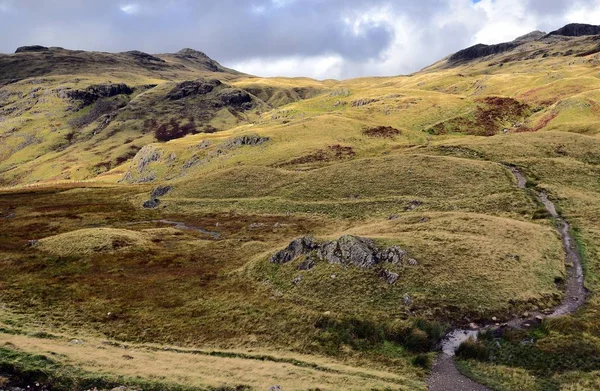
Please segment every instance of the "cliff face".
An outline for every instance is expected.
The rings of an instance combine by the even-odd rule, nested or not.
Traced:
[[[521,44],[521,42],[510,42],[493,45],[478,44],[468,48],[462,50],[450,56],[449,61],[451,63],[458,63],[465,62],[480,58],[505,52],[511,50],[515,48]]]
[[[555,35],[577,37],[579,36],[596,35],[600,34],[600,26],[594,25],[572,23],[574,24],[569,24],[559,29],[548,34],[550,36]]]

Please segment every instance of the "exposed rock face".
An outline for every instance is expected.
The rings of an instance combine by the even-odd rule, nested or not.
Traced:
[[[194,81],[185,81],[179,84],[172,90],[171,90],[167,96],[167,99],[172,100],[178,100],[189,96],[200,95],[204,95],[210,93],[213,89],[222,83],[218,80],[214,79],[210,80],[203,79],[199,79]]]
[[[289,262],[300,256],[304,254],[308,254],[318,248],[318,245],[309,237],[302,237],[294,240],[284,249],[273,255],[270,260],[272,263],[281,264]]]
[[[302,255],[307,255],[306,259],[298,266],[298,270],[307,270],[315,266],[313,258],[333,264],[348,265],[353,265],[360,268],[371,268],[382,263],[386,263],[401,266],[407,256],[407,252],[396,246],[383,249],[378,248],[372,240],[356,236],[346,235],[337,240],[320,243],[315,242],[312,238],[306,237],[296,239],[289,244],[286,248],[278,252],[271,257],[270,261],[279,264],[290,262]]]
[[[337,264],[351,264],[363,268],[372,267],[379,262],[377,249],[374,243],[369,239],[352,236],[344,236],[339,239],[334,241],[323,243],[320,247],[317,254],[318,258],[325,260],[330,263]]]
[[[152,55],[136,50],[132,50],[134,51],[128,51],[123,53],[133,57],[138,61],[144,63],[156,62],[165,63],[165,60],[162,59]]]
[[[121,83],[119,84],[93,85],[88,87],[84,90],[77,90],[65,91],[65,96],[71,99],[82,101],[83,106],[89,105],[101,98],[110,97],[123,94],[128,95],[133,94],[133,89],[125,84]]]
[[[219,92],[219,96],[221,101],[224,105],[236,107],[246,110],[252,108],[252,99],[251,95],[247,92],[243,90],[231,88],[227,88]]]
[[[225,145],[226,148],[230,148],[244,146],[248,145],[249,146],[255,146],[260,145],[270,140],[269,138],[256,135],[246,135],[248,136],[243,136],[235,138],[227,142]]]
[[[574,24],[569,24],[559,29],[548,34],[548,36],[556,35],[563,36],[569,36],[574,37],[592,35],[596,35],[600,34],[600,26],[595,25],[572,23]]]
[[[31,46],[23,46],[16,49],[15,53],[34,52],[43,52],[51,50],[47,47],[39,45],[33,45]]]
[[[449,63],[457,63],[466,62],[491,55],[502,53],[513,49],[522,44],[524,42],[508,42],[492,45],[478,44],[468,48],[459,51],[449,57]]]

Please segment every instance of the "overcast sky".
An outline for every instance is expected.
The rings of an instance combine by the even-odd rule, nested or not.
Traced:
[[[224,65],[252,74],[264,76],[308,76],[318,78],[346,78],[370,75],[391,75],[411,73],[453,52],[476,43],[496,43],[510,40],[534,30],[551,31],[571,22],[600,24],[600,0],[50,0],[0,0],[0,52],[12,54],[17,46],[37,44],[75,49],[110,51],[140,50],[151,53],[175,52],[185,47],[201,50]]]

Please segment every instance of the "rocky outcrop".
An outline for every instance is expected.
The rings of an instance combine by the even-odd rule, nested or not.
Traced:
[[[575,37],[592,35],[596,35],[600,34],[600,26],[596,25],[584,24],[573,23],[565,26],[559,29],[549,33],[547,36],[554,36],[552,35]]]
[[[142,63],[147,64],[152,62],[165,63],[165,60],[147,53],[136,50],[131,50],[133,51],[128,51],[123,53],[132,57],[138,62]]]
[[[58,95],[61,97],[66,97],[73,100],[77,100],[81,101],[83,106],[87,106],[102,98],[111,97],[118,95],[128,95],[132,94],[134,90],[130,87],[123,83],[118,84],[92,85],[83,90],[66,90],[63,95]]]
[[[534,41],[542,38],[548,34],[542,31],[537,30],[524,35],[519,37],[514,40],[514,42],[522,42],[522,43]]]
[[[213,89],[221,84],[220,80],[213,79],[209,80],[203,79],[199,79],[194,81],[185,81],[180,83],[167,94],[167,99],[172,100],[178,100],[190,96],[200,95],[204,95],[210,93]]]
[[[45,52],[50,50],[49,48],[44,46],[38,45],[33,45],[29,46],[23,46],[16,49],[15,53],[35,52]]]
[[[246,136],[241,136],[230,140],[225,143],[224,147],[228,149],[237,147],[246,146],[255,146],[263,144],[270,140],[269,137],[265,137],[256,135],[244,135]]]
[[[449,57],[448,61],[453,64],[466,62],[492,55],[498,54],[509,51],[521,45],[524,42],[508,42],[492,45],[478,44],[459,51]]]
[[[303,237],[294,240],[284,249],[278,252],[272,256],[270,260],[272,263],[281,264],[289,262],[304,254],[308,254],[318,248],[318,244],[314,242],[312,238],[308,237]]]
[[[226,88],[219,92],[219,97],[222,103],[227,106],[232,106],[243,110],[247,110],[252,108],[252,96],[247,92],[243,90],[232,88]]]
[[[289,244],[286,248],[273,255],[270,260],[273,263],[282,264],[290,262],[303,255],[307,256],[305,260],[298,266],[298,270],[307,270],[314,267],[315,260],[321,261],[325,261],[331,264],[338,264],[348,266],[352,265],[361,268],[372,268],[377,265],[385,263],[399,266],[403,264],[407,256],[407,252],[397,246],[380,249],[371,239],[347,235],[336,240],[319,243],[308,237],[304,237],[296,239]]]

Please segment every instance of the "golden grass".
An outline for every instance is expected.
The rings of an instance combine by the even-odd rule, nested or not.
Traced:
[[[139,232],[121,229],[107,228],[90,228],[64,233],[39,240],[35,247],[41,251],[56,255],[63,256],[83,255],[95,253],[109,253],[113,252],[151,247],[151,243],[148,237]]]
[[[259,390],[264,390],[274,385],[279,385],[286,390],[305,390],[309,389],[346,390],[384,389],[389,388],[396,390],[425,390],[425,384],[409,374],[405,376],[366,367],[354,367],[326,358],[296,354],[292,356],[288,353],[262,350],[242,351],[215,351],[221,353],[244,356],[228,358],[209,355],[215,350],[200,350],[201,354],[194,354],[191,350],[181,349],[176,352],[167,351],[169,347],[128,345],[126,350],[119,344],[109,345],[100,340],[88,338],[83,339],[81,343],[74,343],[65,338],[55,339],[42,339],[21,335],[0,334],[0,343],[25,352],[49,355],[65,365],[70,365],[99,375],[122,376],[157,381],[167,380],[172,383],[190,386],[234,386],[243,384]],[[287,359],[301,361],[309,365],[298,366],[284,361]],[[260,359],[261,356],[268,356],[285,362],[279,362]]]

